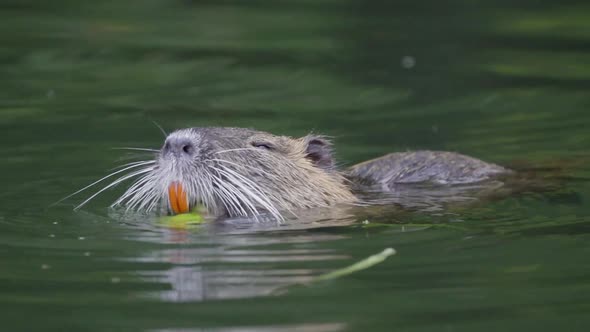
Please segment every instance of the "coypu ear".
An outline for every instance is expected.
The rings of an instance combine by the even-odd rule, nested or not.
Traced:
[[[306,145],[306,158],[310,160],[315,165],[321,168],[326,169],[332,169],[334,166],[334,161],[332,155],[332,146],[331,142],[322,136],[313,135],[309,135],[303,138]]]

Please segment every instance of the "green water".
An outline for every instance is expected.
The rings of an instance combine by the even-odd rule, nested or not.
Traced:
[[[0,281],[0,331],[587,331],[590,327],[590,167],[587,163],[590,144],[590,6],[585,1],[338,1],[332,0],[228,1],[3,1],[0,5]],[[521,162],[537,168],[560,166],[559,188],[551,192],[527,192],[437,214],[389,210],[373,217],[389,225],[377,227],[361,224],[366,216],[350,216],[346,227],[328,221],[310,229],[222,234],[166,229],[148,222],[122,220],[105,208],[121,193],[122,187],[106,193],[78,212],[71,209],[87,195],[50,207],[52,203],[100,177],[113,167],[129,160],[126,154],[111,147],[160,147],[163,137],[151,120],[170,130],[180,127],[218,125],[246,126],[294,136],[313,131],[335,136],[338,159],[348,165],[389,152],[411,149],[440,149],[457,151],[502,164]],[[291,286],[358,261],[391,246],[398,253],[380,264],[352,275],[306,287]]]

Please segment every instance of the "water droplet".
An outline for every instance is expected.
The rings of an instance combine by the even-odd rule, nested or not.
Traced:
[[[55,238],[55,234],[49,234],[50,239],[51,238]]]
[[[49,89],[46,94],[47,98],[53,98],[55,95],[55,91],[53,89]]]
[[[79,239],[77,240],[85,240],[85,237],[81,236],[77,238]]]
[[[60,223],[58,221],[54,221],[53,224],[56,225]]]
[[[406,69],[410,69],[414,67],[416,65],[416,61],[414,57],[410,56],[403,56],[401,60],[401,66]]]
[[[46,270],[50,268],[50,265],[46,264],[42,264],[41,267],[41,269]]]
[[[111,279],[111,283],[114,283],[115,284],[120,282],[121,280],[120,278],[116,277],[112,277]]]

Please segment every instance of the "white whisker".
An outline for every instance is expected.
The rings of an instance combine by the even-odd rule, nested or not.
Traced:
[[[218,165],[224,170],[231,173],[233,176],[237,177],[242,181],[246,183],[251,188],[256,191],[263,197],[265,202],[261,202],[264,206],[269,212],[276,211],[275,217],[280,216],[279,212],[273,205],[267,193],[263,193],[259,185],[250,179],[247,178],[243,175],[232,169],[222,165]],[[257,172],[262,171],[262,175],[267,178],[271,176],[269,173],[259,168],[254,167],[249,165],[240,165],[236,163],[220,159],[213,159],[214,161],[225,162],[234,166],[239,169],[247,167]],[[296,217],[296,215],[288,206],[284,206],[285,209]],[[280,202],[280,198],[273,195],[271,196],[274,197]],[[281,215],[281,217],[277,219],[283,219]]]
[[[249,216],[240,202],[240,200],[256,219],[258,211],[254,205],[251,202],[234,184],[230,182],[224,181],[220,178],[214,175],[213,176],[218,179],[217,185],[224,188],[226,194],[229,194],[230,197],[233,198],[233,203],[238,206],[241,211],[243,216]],[[236,199],[238,198],[241,200]]]
[[[136,195],[139,191],[145,190],[145,184],[148,183],[153,180],[149,174],[146,175],[138,179],[128,188],[126,192],[111,205],[111,207],[113,207],[120,204],[125,200],[131,197]]]
[[[227,160],[214,158],[210,161],[216,162],[220,162],[229,164],[234,166],[239,169],[240,168],[248,168],[256,172],[260,172],[265,176],[270,175],[270,173],[269,172],[258,167],[259,168],[249,165],[245,164],[241,165],[234,162],[229,161]]]
[[[260,152],[260,150],[256,148],[252,147],[253,148],[236,148],[224,150],[218,151],[213,154],[218,154],[230,152],[241,151],[255,151]]]
[[[153,168],[147,168],[145,169],[139,170],[132,173],[119,178],[103,188],[91,196],[83,202],[74,208],[75,211],[87,203],[95,197],[106,190],[115,186],[123,181],[138,175],[149,172],[153,170]]]
[[[116,175],[131,169],[138,167],[139,166],[133,165],[129,166],[122,169],[109,174],[94,182],[75,192],[61,199],[53,204],[51,205],[53,206],[58,204],[69,198],[88,189],[101,182]]]
[[[117,150],[124,150],[139,151],[150,152],[157,153],[161,151],[157,149],[145,148],[127,147],[114,147],[110,149]]]
[[[235,214],[238,215],[247,216],[248,214],[245,209],[241,206],[236,198],[235,193],[228,189],[223,180],[214,175],[212,175],[213,178],[218,180],[216,183],[218,187],[219,191],[218,192],[218,196],[221,200],[228,204],[224,204],[226,208],[230,214],[230,217],[232,214],[232,210],[235,210]]]
[[[165,131],[161,125],[154,120],[151,120],[151,121],[161,132],[165,138],[168,136],[167,132]]]
[[[114,167],[110,169],[109,170],[109,171],[113,171],[119,169],[130,166],[133,168],[144,166],[147,165],[154,164],[157,162],[154,160],[151,160],[147,161],[138,161],[132,162]]]
[[[260,190],[259,186],[249,179],[246,178],[242,175],[228,168],[222,168],[211,167],[214,169],[224,175],[232,184],[238,188],[241,188],[245,195],[249,196],[257,202],[272,215],[279,220],[284,220],[284,219],[278,210],[274,207],[272,203],[264,193]]]

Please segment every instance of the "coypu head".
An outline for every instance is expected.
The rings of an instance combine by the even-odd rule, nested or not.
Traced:
[[[355,199],[345,183],[345,179],[335,168],[330,141],[321,136],[311,135],[300,138],[292,138],[244,128],[189,128],[175,131],[167,136],[163,146],[152,161],[140,162],[132,166],[135,171],[129,174],[141,175],[113,205],[121,205],[131,210],[148,211],[159,210],[172,214],[189,210],[198,205],[204,206],[210,214],[218,216],[255,216],[261,213],[270,213],[274,218],[282,219],[282,212],[304,208],[323,207],[338,203],[352,203]]]

